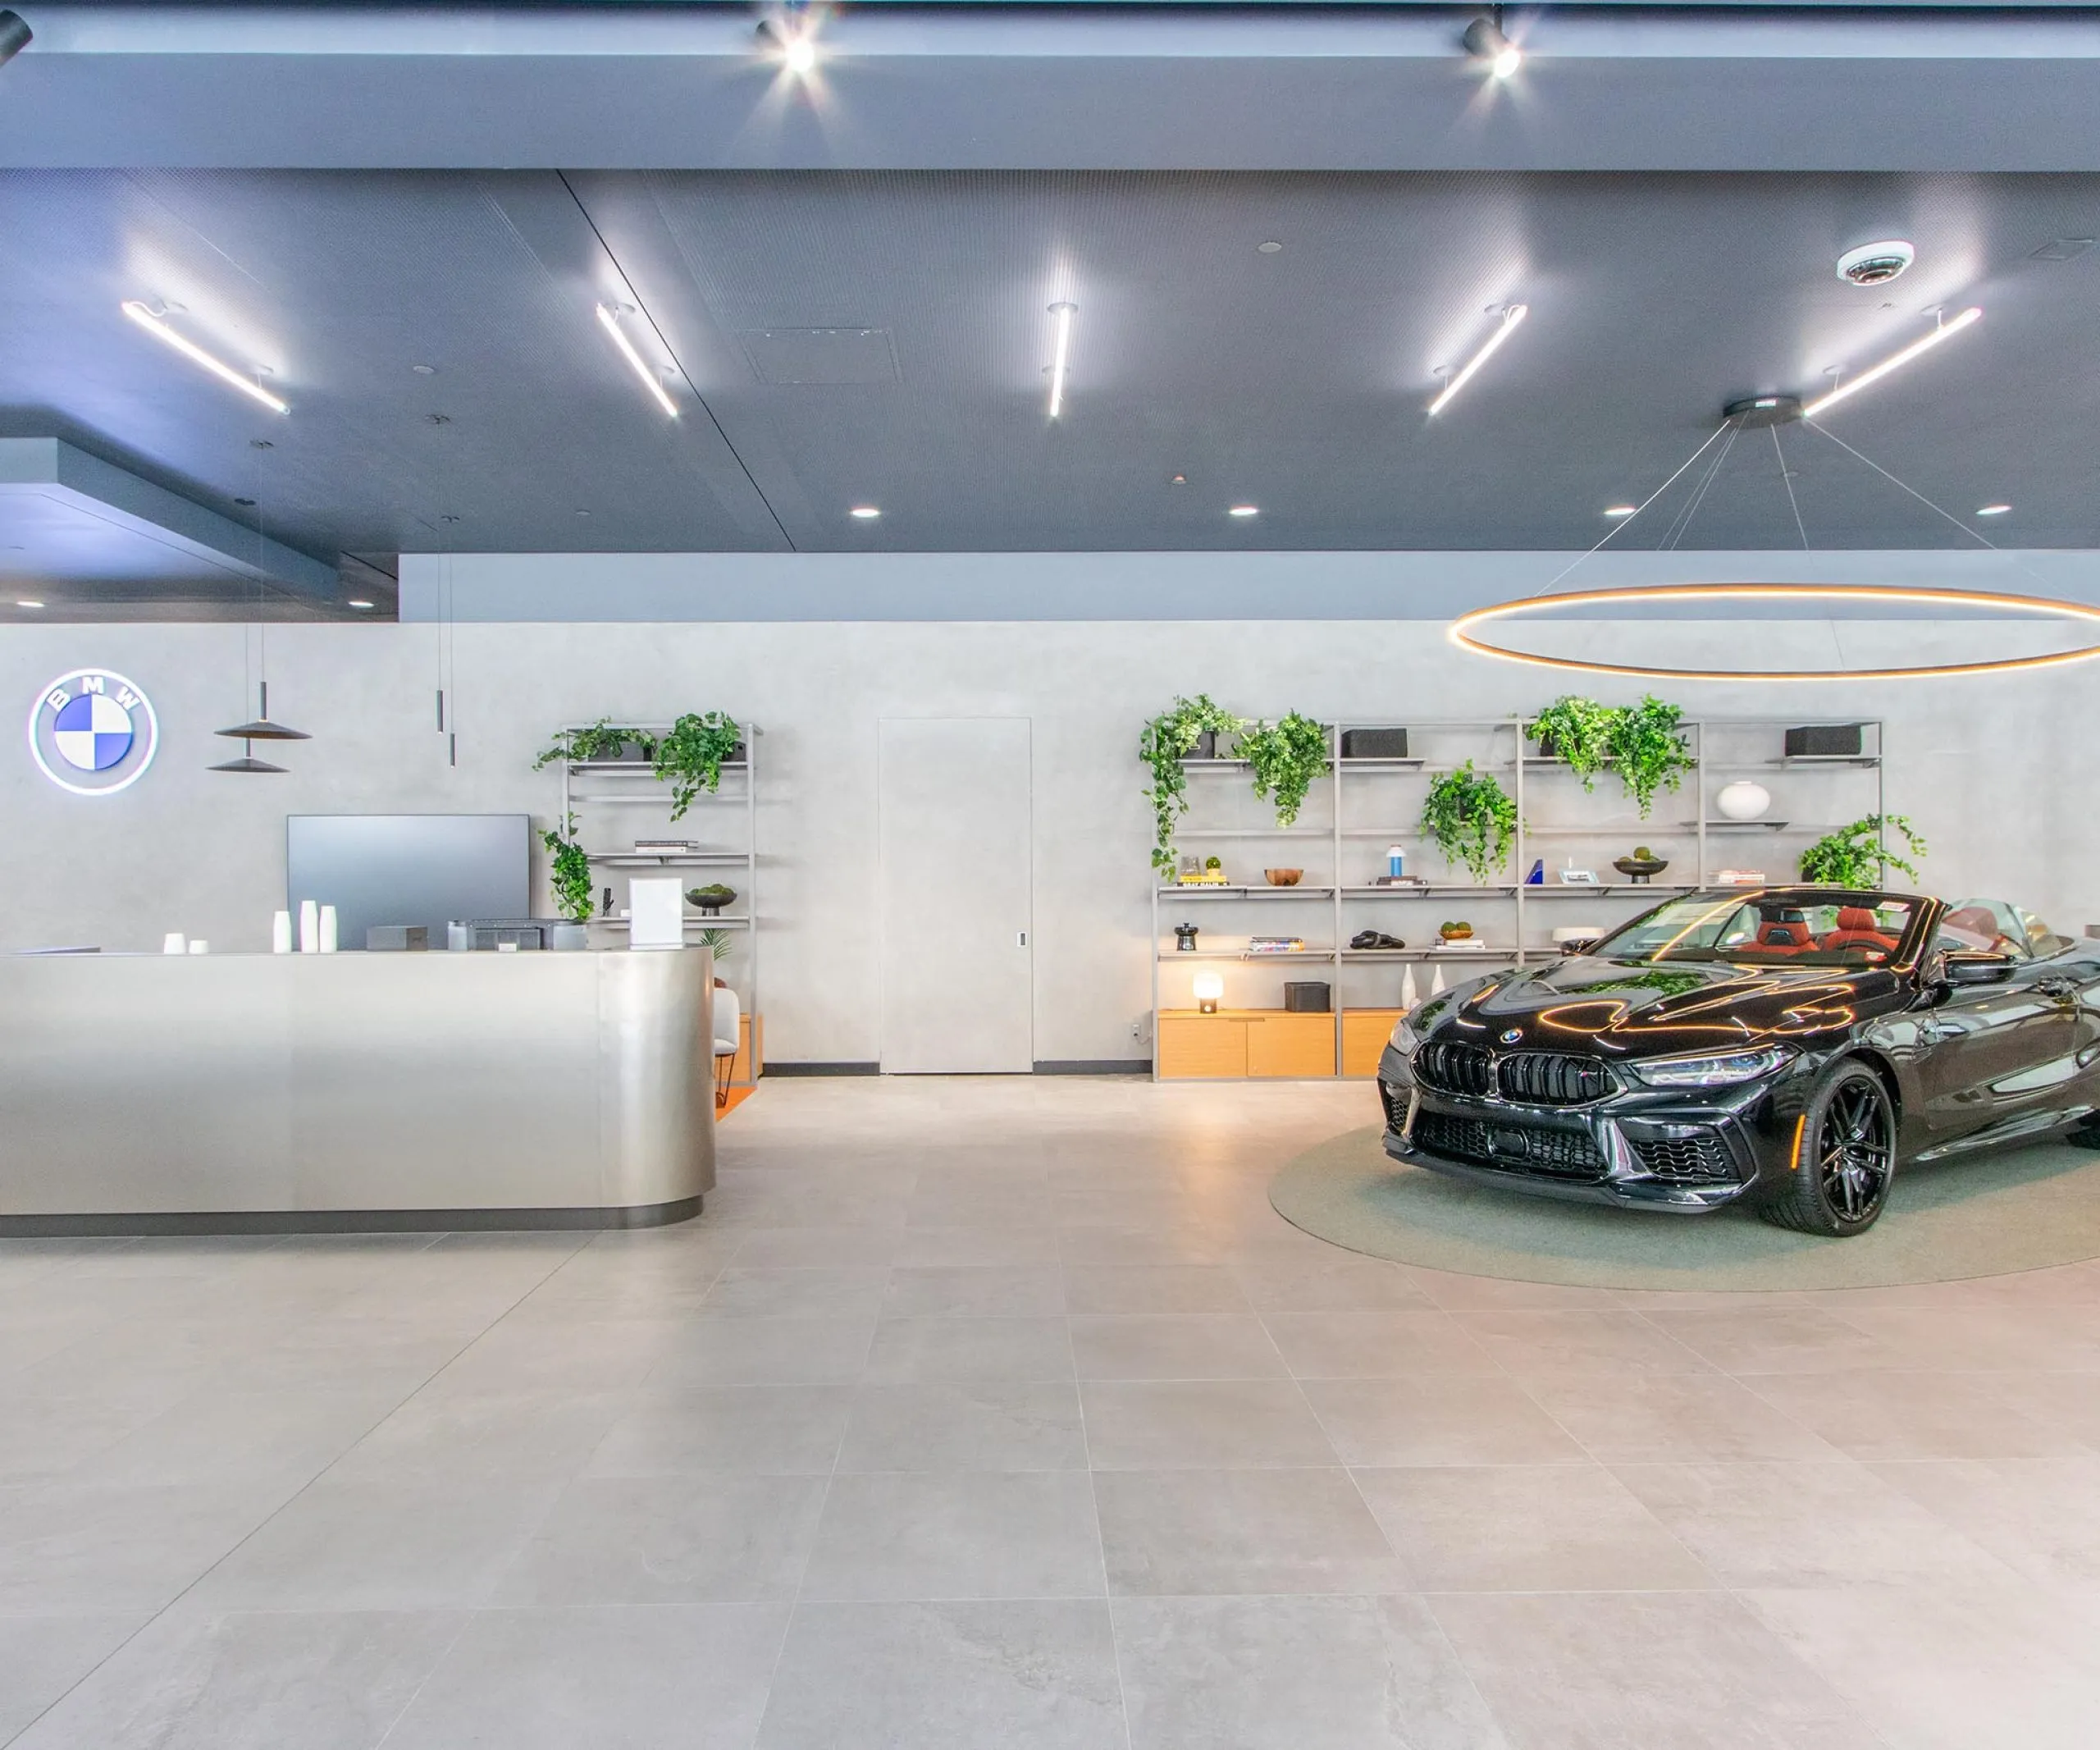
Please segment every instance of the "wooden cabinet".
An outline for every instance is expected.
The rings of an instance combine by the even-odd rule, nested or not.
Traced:
[[[1157,1036],[1158,1072],[1162,1078],[1240,1079],[1248,1074],[1248,1022],[1243,1014],[1232,1012],[1206,1016],[1194,1011],[1168,1011],[1160,1016]]]
[[[1343,1017],[1343,1075],[1346,1077],[1375,1077],[1381,1053],[1403,1010],[1394,1008],[1361,1008],[1345,1010]]]
[[[1330,1014],[1299,1014],[1277,1010],[1222,1010],[1211,1016],[1189,1010],[1162,1011],[1158,1025],[1158,1071],[1162,1079],[1206,1079],[1328,1077],[1334,1074],[1334,1017]]]
[[[1334,1016],[1331,1013],[1294,1013],[1285,1012],[1250,1012],[1256,1017],[1249,1022],[1246,1072],[1249,1076],[1289,1078],[1332,1077],[1335,1072]]]

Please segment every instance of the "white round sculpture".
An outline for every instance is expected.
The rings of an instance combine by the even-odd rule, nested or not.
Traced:
[[[1770,807],[1772,800],[1769,792],[1762,785],[1748,779],[1738,779],[1723,787],[1715,797],[1715,806],[1720,816],[1730,820],[1747,821],[1761,818]]]

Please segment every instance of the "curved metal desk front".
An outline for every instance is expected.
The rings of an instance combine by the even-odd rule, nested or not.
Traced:
[[[711,1021],[712,955],[687,953],[359,953],[318,956],[19,956],[0,957],[0,1234],[213,1232],[648,1226],[696,1215],[714,1180]]]

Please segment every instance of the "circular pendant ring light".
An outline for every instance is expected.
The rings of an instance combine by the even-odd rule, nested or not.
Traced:
[[[1730,682],[1815,682],[1906,679],[2002,673],[2060,666],[2100,658],[2100,638],[2075,649],[1999,660],[1895,667],[1770,669],[1669,667],[1564,657],[1518,650],[1477,635],[1480,630],[1507,621],[1531,619],[1569,605],[1734,600],[1811,605],[1817,603],[1909,603],[2076,619],[2100,627],[2100,608],[2071,601],[1984,590],[1818,583],[1694,583],[1626,587],[1524,597],[1474,610],[1455,618],[1448,628],[1452,642],[1480,655],[1533,665],[1582,672],[1676,680]]]

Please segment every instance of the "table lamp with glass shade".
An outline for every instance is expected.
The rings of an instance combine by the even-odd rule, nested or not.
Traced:
[[[1196,975],[1192,982],[1200,1014],[1216,1015],[1224,992],[1224,982],[1221,975],[1215,972],[1203,972]]]

